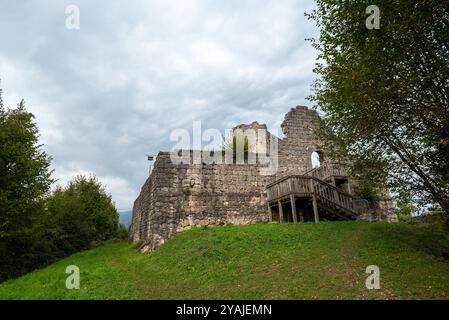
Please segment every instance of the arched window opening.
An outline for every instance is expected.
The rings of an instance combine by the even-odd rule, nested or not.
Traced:
[[[320,154],[318,152],[314,151],[311,155],[312,168],[316,168],[320,167],[321,163],[320,162]]]

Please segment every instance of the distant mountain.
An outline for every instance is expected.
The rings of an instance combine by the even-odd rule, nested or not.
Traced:
[[[125,211],[119,212],[119,222],[122,224],[126,225],[127,227],[131,224],[132,218],[132,212],[130,209],[129,211]]]

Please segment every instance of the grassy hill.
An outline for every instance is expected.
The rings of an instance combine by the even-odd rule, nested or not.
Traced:
[[[236,227],[198,228],[177,234],[156,251],[149,254],[140,254],[131,246],[125,243],[108,244],[91,250],[79,253],[45,268],[0,285],[0,298],[5,299],[188,299],[418,299],[449,298],[449,236],[428,229],[400,223],[396,224],[356,222],[328,222],[317,224],[266,224]],[[81,271],[81,290],[67,290],[65,286],[65,268],[69,265],[78,265]],[[369,265],[378,265],[381,272],[381,290],[367,290],[365,286],[365,268]]]

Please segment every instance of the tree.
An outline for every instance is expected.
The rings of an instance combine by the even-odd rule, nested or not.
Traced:
[[[335,141],[346,146],[347,156],[354,161],[371,161],[382,166],[387,175],[387,184],[394,192],[411,195],[415,202],[423,204],[436,204],[449,214],[449,8],[445,1],[405,0],[398,1],[384,0],[376,1],[380,11],[380,29],[369,30],[365,23],[367,17],[366,8],[373,3],[364,0],[350,1],[317,0],[317,9],[307,16],[315,21],[320,29],[319,39],[312,40],[314,47],[320,52],[315,70],[319,77],[313,86],[314,92],[310,99],[315,101],[324,114],[324,123],[334,137],[339,137]]]
[[[128,229],[125,224],[120,224],[119,227],[118,234],[118,238],[121,240],[126,241],[128,238]]]
[[[52,183],[50,167],[50,158],[42,149],[38,142],[39,138],[38,129],[34,121],[34,116],[25,110],[25,105],[23,100],[19,103],[16,109],[4,109],[0,90],[0,282],[10,277],[21,274],[32,269],[46,260],[46,246],[42,241],[42,221],[44,214],[44,200]]]
[[[58,256],[63,256],[78,251],[89,248],[92,243],[108,240],[118,236],[118,213],[111,199],[111,196],[107,194],[100,182],[93,176],[87,177],[81,175],[76,177],[64,188],[57,187],[48,201],[48,218],[49,224],[48,228],[49,238],[52,238],[58,251]]]

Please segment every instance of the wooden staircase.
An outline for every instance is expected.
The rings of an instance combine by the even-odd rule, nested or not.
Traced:
[[[344,177],[344,173],[339,166],[338,175],[333,172],[329,171],[329,166],[317,168],[308,172],[303,175],[295,175],[284,177],[272,183],[267,186],[267,198],[270,216],[272,216],[272,208],[277,206],[280,220],[283,221],[283,203],[289,203],[293,222],[304,221],[302,214],[304,208],[297,208],[296,203],[298,199],[307,201],[301,203],[312,203],[315,223],[321,219],[330,220],[353,220],[357,219],[358,214],[363,207],[364,202],[332,184],[336,176],[340,178]]]

